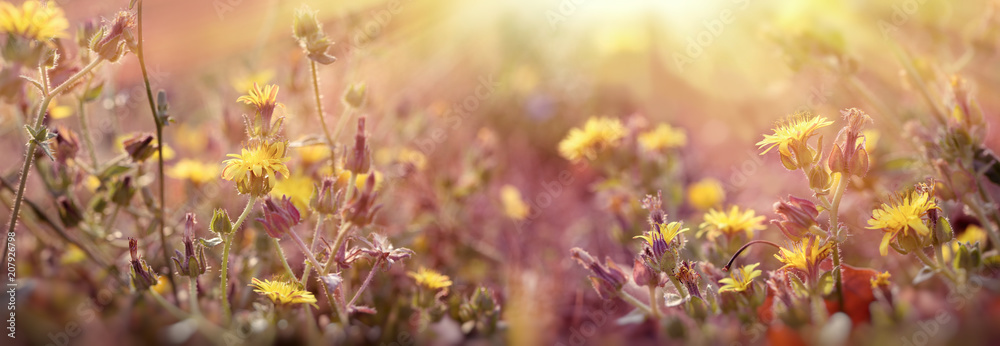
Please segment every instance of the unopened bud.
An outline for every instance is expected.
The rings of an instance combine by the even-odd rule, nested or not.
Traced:
[[[125,176],[115,185],[114,190],[111,196],[111,201],[120,206],[128,206],[131,202],[131,200],[137,190],[133,185],[133,180],[131,176]]]
[[[364,103],[366,99],[367,88],[365,83],[358,83],[350,86],[345,92],[343,99],[345,102],[353,108],[360,108]]]
[[[365,132],[365,117],[360,117],[358,120],[358,128],[353,149],[348,155],[345,167],[348,170],[356,174],[365,174],[370,170],[371,164],[371,152],[367,142],[367,136]]]
[[[827,169],[821,165],[813,167],[809,173],[809,183],[811,188],[818,193],[827,191],[830,187],[831,183],[831,176]]]
[[[92,37],[90,44],[90,48],[101,58],[111,62],[117,62],[125,53],[130,39],[132,39],[131,31],[135,23],[134,17],[131,13],[124,11],[120,11],[112,22],[100,30],[97,34]]]
[[[210,230],[215,233],[222,234],[228,234],[233,231],[232,227],[232,223],[228,214],[224,209],[216,209],[213,214],[213,217],[210,223]]]

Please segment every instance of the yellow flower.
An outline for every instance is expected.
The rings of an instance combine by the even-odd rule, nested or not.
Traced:
[[[408,272],[407,275],[416,280],[416,283],[421,286],[431,290],[436,290],[446,288],[451,286],[452,282],[449,277],[432,270],[422,267],[416,272]]]
[[[661,124],[653,129],[639,134],[637,139],[640,146],[649,151],[658,151],[666,149],[684,147],[687,143],[687,137],[685,131],[682,129],[672,127],[668,124]]]
[[[707,210],[720,204],[725,198],[725,192],[720,182],[712,178],[704,178],[688,187],[687,198],[689,204],[699,210]]]
[[[890,273],[886,271],[886,272],[879,273],[870,279],[870,281],[872,288],[884,287],[888,287],[890,283],[889,282],[889,278],[891,277]]]
[[[682,224],[683,223],[674,221],[667,224],[660,224],[658,228],[660,235],[667,244],[671,243],[678,235],[689,230],[688,228],[681,228]],[[654,231],[646,232],[642,235],[633,237],[633,239],[644,239],[650,246],[654,246],[654,242],[658,237],[654,234],[655,230]]]
[[[515,187],[511,185],[504,185],[500,190],[500,198],[504,209],[504,213],[509,217],[515,220],[523,220],[529,215],[530,207],[525,203],[519,190]]]
[[[906,195],[896,195],[888,204],[883,203],[880,208],[873,211],[872,219],[868,221],[869,229],[880,229],[885,232],[880,245],[880,252],[882,256],[887,255],[890,242],[900,234],[909,235],[912,229],[916,236],[925,236],[929,234],[930,230],[923,219],[931,209],[938,209],[934,199],[928,191],[913,191]]]
[[[811,137],[815,135],[814,132],[818,129],[834,123],[821,116],[814,116],[807,114],[797,114],[790,117],[784,122],[776,127],[773,135],[765,135],[763,140],[757,143],[759,149],[767,147],[760,155],[764,155],[776,146],[782,155],[788,157],[793,156],[789,147],[794,144],[804,144]]]
[[[755,268],[760,264],[755,262],[755,264],[747,265],[742,267],[737,270],[730,273],[730,277],[719,280],[719,283],[724,285],[719,288],[719,293],[728,292],[743,292],[750,288],[754,279],[762,275],[762,271]]]
[[[187,180],[197,185],[200,185],[211,181],[217,178],[219,174],[219,166],[216,164],[206,163],[189,159],[182,159],[171,167],[166,173],[170,177],[181,180]]]
[[[237,102],[242,102],[248,105],[252,105],[260,111],[271,110],[278,104],[276,101],[277,94],[279,87],[272,84],[265,85],[263,89],[255,82],[249,90],[247,95],[240,96],[237,100]]]
[[[753,231],[767,229],[762,223],[766,217],[762,216],[755,216],[755,210],[749,209],[741,212],[737,206],[733,206],[728,213],[713,209],[709,210],[704,216],[704,222],[699,226],[703,229],[697,233],[698,238],[707,233],[710,240],[713,240],[720,235],[725,235],[728,239],[740,233],[746,233],[748,239],[753,237]]]
[[[780,253],[773,255],[785,265],[779,269],[793,269],[801,271],[810,277],[818,273],[818,267],[821,261],[825,259],[831,252],[832,244],[828,243],[821,246],[819,241],[815,238],[810,237],[806,240],[794,243],[789,248],[783,247],[778,248]]]
[[[23,3],[21,9],[8,2],[0,2],[0,32],[40,41],[47,41],[53,38],[60,38],[67,37],[65,31],[69,26],[62,10],[51,2],[42,3],[38,1],[30,0]]]
[[[284,177],[290,176],[289,171],[285,163],[290,159],[285,156],[287,143],[282,141],[271,143],[255,141],[243,148],[240,154],[229,154],[230,159],[223,161],[226,165],[222,173],[222,178],[235,182],[240,194],[250,194],[256,197],[262,197],[272,190],[277,181],[278,174]]]
[[[331,152],[329,146],[325,145],[312,145],[308,146],[297,147],[297,150],[304,166],[320,162],[330,157]]]
[[[159,276],[156,284],[151,287],[151,289],[160,294],[166,294],[166,292],[170,291],[170,284],[169,280],[164,276]]]
[[[287,282],[266,280],[262,281],[256,278],[252,278],[252,282],[249,286],[254,287],[256,292],[266,296],[276,305],[309,304],[314,306],[317,301],[311,292],[299,289],[296,285]]]
[[[590,118],[583,128],[572,128],[566,138],[559,143],[558,148],[561,155],[568,160],[575,161],[585,158],[589,160],[595,160],[598,154],[609,148],[617,147],[625,133],[625,128],[619,120],[610,118]]]
[[[309,202],[315,187],[314,181],[309,177],[302,175],[294,175],[285,178],[278,181],[271,192],[271,195],[276,197],[287,196],[290,198],[295,207],[302,211],[308,210]]]

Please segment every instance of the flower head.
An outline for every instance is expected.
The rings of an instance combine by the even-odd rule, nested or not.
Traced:
[[[530,207],[525,203],[519,190],[515,187],[511,185],[504,185],[500,190],[500,197],[505,215],[515,220],[523,220],[530,214]]]
[[[718,206],[725,198],[725,192],[720,182],[712,178],[705,178],[687,187],[687,199],[689,204],[699,210],[706,210]]]
[[[135,39],[132,35],[131,31],[135,25],[135,17],[132,13],[125,11],[119,11],[111,21],[96,34],[92,38],[90,44],[90,49],[100,57],[111,62],[116,62],[128,51],[125,49],[135,43]]]
[[[269,193],[275,184],[279,175],[286,177],[290,175],[285,162],[291,160],[285,156],[287,143],[282,141],[270,143],[259,141],[253,141],[242,149],[241,154],[229,154],[230,159],[223,161],[226,165],[222,173],[222,178],[236,183],[240,194],[250,194],[256,197],[261,197]]]
[[[645,234],[633,237],[633,239],[644,239],[648,245],[652,246],[660,239],[669,244],[680,234],[690,230],[687,228],[681,228],[683,223],[674,221],[667,224],[656,225],[653,230],[645,233]]]
[[[700,277],[696,269],[697,263],[692,261],[683,261],[678,264],[675,276],[684,286],[689,295],[702,298],[701,292],[698,286]]]
[[[252,278],[252,283],[248,286],[255,287],[254,291],[268,297],[275,305],[286,306],[297,304],[310,304],[314,306],[317,301],[311,292],[300,289],[294,284],[282,281],[278,281],[266,280],[262,281],[256,278]]]
[[[892,275],[887,271],[883,272],[877,274],[870,279],[871,286],[872,288],[887,287],[890,285],[889,279]]]
[[[407,275],[415,280],[418,285],[431,290],[436,290],[448,288],[453,284],[449,277],[438,272],[424,267],[421,267],[417,272],[408,272]]]
[[[687,137],[685,132],[681,129],[672,127],[668,124],[659,124],[656,128],[639,134],[637,140],[640,146],[647,151],[659,151],[667,149],[684,147],[687,143]]]
[[[676,237],[680,234],[689,230],[686,228],[682,228],[682,222],[673,222],[665,224],[653,224],[652,230],[634,238],[644,240],[641,251],[639,255],[643,260],[647,266],[657,271],[672,274],[679,260],[680,256],[679,250],[684,246],[683,240]]]
[[[583,128],[572,128],[566,138],[559,143],[559,152],[565,158],[572,161],[578,161],[585,158],[589,160],[595,160],[598,154],[610,148],[616,147],[624,136],[626,131],[622,123],[616,119],[602,117],[589,119]]]
[[[323,64],[330,64],[337,59],[326,52],[333,43],[322,30],[322,25],[317,18],[317,12],[305,5],[296,10],[293,22],[293,36],[308,55],[311,60]]]
[[[138,244],[137,240],[133,238],[129,238],[129,249],[131,261],[130,262],[132,284],[136,290],[142,291],[154,286],[158,283],[158,277],[155,272],[141,257],[138,253]]]
[[[605,264],[602,264],[596,260],[587,252],[579,248],[573,248],[570,255],[579,262],[582,266],[590,271],[592,275],[589,277],[595,290],[602,298],[607,299],[616,295],[628,281],[626,273],[622,270],[609,258],[605,258]]]
[[[719,236],[722,235],[729,239],[740,234],[746,234],[748,239],[752,237],[755,230],[762,230],[766,228],[762,223],[766,217],[762,216],[755,216],[755,210],[746,210],[741,212],[737,206],[732,206],[728,213],[712,209],[704,215],[704,222],[699,226],[703,229],[698,233],[699,238],[702,234],[707,234],[709,239],[713,240]]]
[[[751,288],[754,279],[762,275],[762,271],[755,268],[759,266],[759,262],[754,264],[744,266],[730,273],[730,277],[719,280],[719,284],[723,284],[719,289],[719,293],[726,292],[744,292]]]
[[[279,238],[290,230],[294,226],[301,222],[300,213],[288,197],[282,196],[280,200],[275,201],[272,197],[268,196],[262,205],[264,218],[256,220],[263,224],[266,231],[271,238]]]
[[[924,191],[916,190],[908,193],[896,195],[887,203],[883,203],[880,208],[873,211],[872,219],[868,221],[868,229],[879,229],[885,232],[879,248],[882,256],[887,255],[889,244],[901,234],[905,236],[914,236],[920,238],[927,236],[932,232],[926,222],[935,220],[925,220],[931,210],[939,209],[932,195],[933,191]]]
[[[276,101],[276,99],[279,87],[273,84],[265,85],[262,89],[256,82],[246,95],[240,96],[236,102],[242,102],[255,108],[255,115],[252,121],[248,119],[249,136],[254,137],[273,137],[277,132],[283,120],[281,117],[272,125],[272,119],[275,107],[282,105]]]
[[[779,253],[774,256],[785,265],[779,269],[794,270],[805,274],[806,277],[814,278],[819,273],[819,265],[831,252],[832,244],[828,243],[823,245],[814,237],[810,237],[805,240],[793,243],[789,246],[779,248]]]
[[[68,36],[65,32],[68,27],[68,23],[62,10],[51,2],[42,3],[34,0],[24,1],[19,10],[13,3],[5,2],[0,3],[0,32],[19,37],[40,41],[47,41],[54,38],[59,38]]]
[[[833,121],[828,121],[825,117],[812,115],[808,113],[798,113],[790,117],[776,127],[773,134],[764,136],[764,139],[757,143],[760,149],[766,148],[761,154],[762,156],[777,146],[783,163],[787,169],[793,170],[811,165],[816,154],[807,144],[808,139],[815,135],[815,131],[820,128],[831,125]]]
[[[186,180],[196,185],[201,185],[210,182],[219,176],[219,168],[218,164],[212,164],[189,159],[182,159],[169,168],[166,173],[170,177],[181,180]]]

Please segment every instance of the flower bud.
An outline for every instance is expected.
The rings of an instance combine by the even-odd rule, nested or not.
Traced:
[[[271,197],[267,196],[263,204],[264,218],[256,220],[263,224],[266,231],[271,238],[279,238],[287,232],[294,226],[300,223],[300,213],[291,201],[287,196],[282,196],[280,200],[276,201]]]
[[[830,155],[828,159],[828,166],[830,171],[844,173],[848,171],[847,167],[847,163],[844,157],[843,151],[839,144],[834,144],[831,149]]]
[[[357,226],[362,227],[371,224],[378,211],[382,208],[382,204],[375,204],[378,194],[374,189],[376,184],[375,179],[375,174],[369,174],[364,187],[364,190],[359,193],[356,187],[347,187],[355,189],[355,191],[346,205],[342,212],[342,217]]]
[[[129,248],[131,260],[130,262],[132,283],[135,289],[139,291],[143,291],[152,287],[158,283],[158,278],[155,271],[151,268],[146,263],[138,254],[138,247],[137,240],[133,238],[129,238]]]
[[[228,234],[233,232],[232,223],[228,214],[225,210],[220,208],[215,210],[213,214],[213,217],[210,223],[210,230],[215,233],[222,235]]]
[[[337,180],[332,177],[324,177],[319,187],[315,189],[315,192],[311,201],[312,208],[317,212],[323,215],[329,215],[337,213],[339,210],[341,198],[344,190],[337,188]]]
[[[643,286],[651,286],[658,285],[659,281],[654,274],[653,270],[650,268],[643,262],[636,258],[634,261],[633,270],[632,274],[634,282],[638,285]]]
[[[582,266],[590,271],[592,275],[589,276],[594,288],[602,299],[609,299],[617,295],[617,293],[627,282],[626,274],[607,257],[604,264],[599,263],[587,252],[579,248],[573,248],[570,255],[579,262]]]
[[[799,241],[810,232],[810,228],[818,225],[817,218],[819,214],[817,207],[811,201],[799,198],[790,195],[788,201],[781,201],[774,204],[775,213],[781,216],[781,220],[772,220],[771,223],[777,225],[786,237],[794,241]]]
[[[370,170],[371,164],[371,151],[367,142],[367,136],[365,132],[365,117],[360,117],[358,120],[358,130],[355,139],[355,143],[352,151],[348,154],[347,161],[344,168],[356,174],[365,174]]]
[[[869,158],[866,150],[863,146],[858,149],[850,159],[848,163],[848,172],[852,175],[862,177],[866,175],[869,168]]]
[[[118,61],[125,53],[130,40],[135,40],[132,36],[131,31],[135,23],[134,17],[131,13],[124,11],[120,11],[112,22],[101,29],[97,34],[92,37],[90,44],[90,49],[98,55],[102,59],[112,62]]]
[[[57,199],[57,203],[59,216],[65,228],[70,228],[76,227],[83,219],[83,216],[74,201],[65,196],[59,196]]]
[[[366,99],[367,89],[365,83],[359,83],[357,84],[352,84],[345,92],[343,99],[345,103],[356,109],[361,107],[364,103]]]
[[[832,182],[830,174],[825,167],[822,167],[822,165],[817,165],[812,168],[809,173],[809,183],[811,188],[818,193],[822,192],[824,194],[829,190]]]
[[[111,195],[111,201],[120,206],[128,206],[131,202],[132,198],[137,190],[133,185],[133,180],[131,176],[125,176],[115,185],[114,190]]]
[[[176,256],[171,258],[179,275],[186,276],[194,278],[204,273],[207,269],[207,263],[204,252],[204,247],[200,242],[197,247],[194,243],[194,232],[195,218],[193,213],[187,213],[185,217],[185,227],[183,241],[185,252],[182,254],[179,250],[175,250]]]
[[[295,11],[295,15],[293,21],[293,35],[310,59],[324,65],[334,62],[336,58],[326,53],[333,44],[322,30],[322,26],[316,16],[317,11],[313,11],[307,6],[304,5]]]
[[[157,146],[152,143],[154,139],[153,135],[146,133],[139,133],[134,135],[130,138],[123,141],[123,147],[132,159],[133,161],[138,162],[144,161],[153,155],[157,150]]]

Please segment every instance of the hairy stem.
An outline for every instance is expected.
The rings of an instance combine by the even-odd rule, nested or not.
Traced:
[[[227,297],[228,285],[228,271],[229,253],[232,243],[234,234],[249,214],[256,201],[256,197],[251,196],[243,212],[232,226],[232,233],[228,234],[223,237],[224,246],[221,261],[221,284],[220,286],[224,320],[227,326],[231,318],[231,311],[229,302]]]
[[[312,80],[317,113],[328,144],[332,149],[335,144],[325,121],[325,116],[323,111],[317,71],[316,61],[310,60],[310,68]]]
[[[308,251],[314,251],[316,247],[321,229],[322,229],[325,216],[319,213],[310,246]],[[304,266],[304,270],[302,276],[299,281],[304,285],[306,285],[310,274],[311,262],[307,260]],[[322,270],[322,267],[316,267],[317,270]]]
[[[189,278],[189,289],[190,309],[193,314],[198,315],[200,314],[197,285],[197,277],[193,276]]]
[[[6,262],[10,244],[9,244],[12,239],[20,210],[21,202],[23,201],[28,175],[30,171],[35,152],[39,143],[33,138],[29,140],[24,163],[21,170],[19,184],[15,196],[8,226],[8,237],[4,237],[5,240],[3,258]],[[62,84],[43,95],[38,110],[32,131],[37,131],[42,127],[48,106],[52,99],[60,94],[104,61],[103,59],[96,59],[68,79]],[[46,84],[44,87],[49,88]]]
[[[378,270],[378,266],[381,264],[382,257],[377,258],[370,271],[367,277],[352,299],[346,306],[353,306],[356,301],[369,285],[375,274]]]
[[[288,263],[287,259],[285,255],[281,246],[278,238],[272,238],[276,251],[281,262],[284,268],[288,272],[289,277],[294,278],[295,274]]]
[[[309,261],[311,263],[318,269],[320,268],[321,264],[317,260],[312,252],[293,229],[288,232],[290,237],[293,241],[300,249]]]
[[[834,278],[836,291],[839,307],[843,310],[843,290],[841,260],[840,241],[841,237],[839,227],[838,216],[840,204],[847,187],[848,177],[841,173],[836,178],[837,185],[834,192],[834,196],[829,213],[829,219],[830,225],[829,231],[833,238],[834,244],[833,251],[833,264]]]

